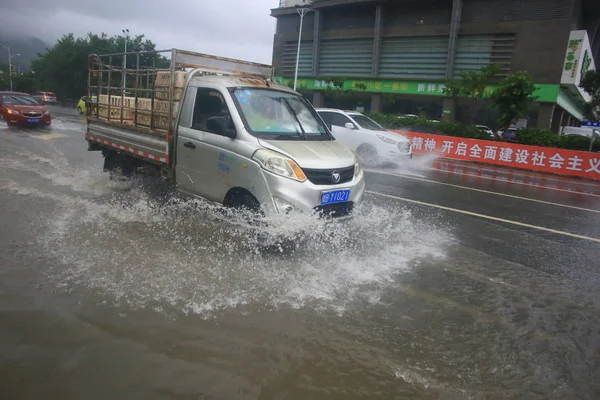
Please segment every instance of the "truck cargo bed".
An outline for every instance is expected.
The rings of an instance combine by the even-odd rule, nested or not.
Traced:
[[[168,143],[166,139],[166,135],[161,135],[157,132],[153,132],[149,130],[145,132],[141,129],[124,125],[106,122],[99,119],[95,120],[91,119],[88,123],[88,131],[86,135],[87,140],[111,147],[117,150],[121,150],[146,159],[150,161],[168,164],[169,160]]]
[[[137,157],[157,163],[169,164],[170,159],[174,158],[170,152],[174,147],[175,136],[178,113],[185,91],[189,75],[195,73],[218,74],[240,73],[246,76],[260,76],[264,78],[273,74],[271,66],[244,61],[224,58],[175,49],[165,51],[137,52],[101,55],[90,54],[88,65],[88,98],[97,98],[97,103],[89,103],[87,109],[88,129],[86,135],[91,150],[96,150],[100,147],[128,152]]]

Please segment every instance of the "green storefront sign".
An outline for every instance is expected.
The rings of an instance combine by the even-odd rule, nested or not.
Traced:
[[[316,90],[347,90],[361,92],[399,94],[440,96],[444,96],[445,83],[430,81],[408,81],[365,79],[348,79],[343,81],[343,86],[339,87],[330,81],[317,78],[302,78],[297,81],[297,89]],[[549,102],[556,103],[560,89],[559,85],[543,84],[536,84],[536,90],[533,95],[539,98],[535,101],[544,102]],[[275,81],[286,85],[292,81],[292,78],[280,77],[275,77]],[[497,86],[491,85],[486,88],[488,94],[493,93]]]

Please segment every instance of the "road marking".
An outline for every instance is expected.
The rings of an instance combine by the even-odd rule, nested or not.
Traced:
[[[595,242],[600,243],[600,239],[582,235],[557,230],[510,220],[505,219],[453,208],[425,202],[377,192],[366,190],[366,192],[372,194],[390,198],[397,200],[431,207],[453,212],[495,221],[519,226],[543,231],[552,233]]]
[[[54,134],[35,135],[31,137],[42,140],[52,140],[56,139],[70,137],[67,135],[56,133],[52,133]]]
[[[557,191],[573,194],[583,195],[596,197],[600,197],[600,195],[592,193],[584,192],[579,192],[572,190],[562,189],[549,186],[544,186],[536,184],[507,180],[509,179],[501,179],[479,175],[463,173],[461,172],[450,171],[433,168],[428,168],[429,170],[446,173],[449,173],[457,175],[472,177],[483,179],[492,180],[511,184],[528,186]]]
[[[491,194],[516,199],[529,201],[556,206],[574,209],[582,211],[591,212],[600,214],[600,210],[597,210],[574,206],[557,203],[541,200],[524,197],[479,189],[437,181],[409,175],[397,174],[381,171],[377,171],[367,170],[367,172],[378,174],[388,175],[431,183],[478,192],[482,193]]]

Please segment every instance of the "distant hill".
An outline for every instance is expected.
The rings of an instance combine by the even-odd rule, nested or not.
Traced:
[[[12,55],[17,54],[21,54],[17,57],[12,58],[12,64],[14,65],[22,71],[29,71],[31,61],[37,58],[38,53],[43,53],[48,48],[52,46],[39,38],[31,35],[27,36],[21,36],[17,37],[1,32],[2,28],[0,26],[0,43],[10,47]],[[8,54],[6,49],[0,46],[0,64],[8,64]]]

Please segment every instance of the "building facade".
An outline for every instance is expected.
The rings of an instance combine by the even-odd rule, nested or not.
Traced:
[[[280,0],[279,3],[279,8],[294,7],[297,5],[307,5],[313,2],[311,1],[313,0]]]
[[[458,77],[462,70],[476,70],[488,64],[500,64],[503,74],[526,70],[536,84],[538,98],[527,119],[527,125],[558,131],[562,125],[576,125],[586,117],[586,103],[590,98],[577,86],[582,74],[598,65],[600,50],[600,0],[315,0],[307,5],[309,11],[303,18],[298,74],[298,88],[311,96],[315,106],[362,107],[366,110],[418,114],[432,118],[455,118],[461,109],[443,93],[444,81]],[[270,12],[278,20],[274,41],[273,64],[277,78],[285,82],[294,78],[300,26],[298,7],[285,5]],[[482,111],[478,123],[494,122],[493,113]],[[343,96],[330,89],[343,87]]]

